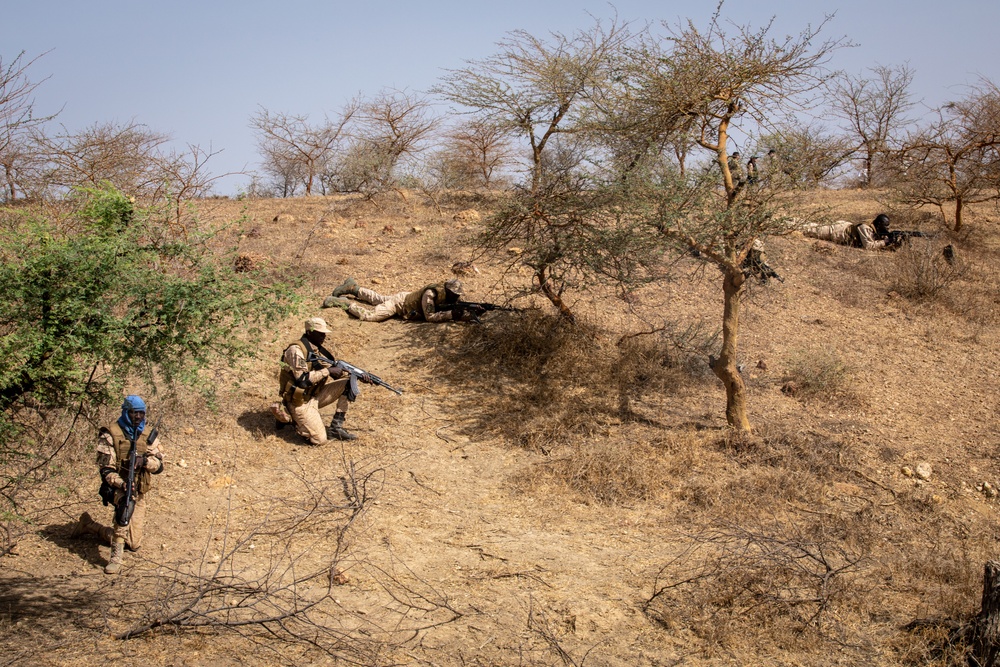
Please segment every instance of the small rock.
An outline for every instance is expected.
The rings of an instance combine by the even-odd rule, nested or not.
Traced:
[[[176,465],[182,468],[184,468],[188,467],[188,463],[183,459],[179,459]]]
[[[913,477],[914,473],[912,469],[908,466],[904,466],[901,470],[902,475],[909,478],[909,477]]]
[[[286,213],[280,213],[273,218],[273,222],[282,223],[291,223],[295,222],[295,218],[293,215]]]
[[[412,228],[412,232],[418,234],[423,232],[423,228],[419,226],[413,226]]]
[[[918,479],[925,480],[929,480],[932,474],[932,468],[930,464],[925,462],[921,462],[916,466],[915,470],[915,474]]]
[[[383,228],[382,230],[383,234],[391,234],[395,233],[394,227],[390,224],[386,224]]]
[[[987,498],[995,498],[998,494],[998,490],[989,482],[983,482],[981,490]]]
[[[763,359],[759,359],[756,365],[756,367],[759,369],[763,371],[767,371],[768,367],[766,363]]]
[[[514,246],[516,247],[512,247],[508,248],[507,252],[512,255],[519,255],[523,253],[524,252],[523,248],[518,247]]]

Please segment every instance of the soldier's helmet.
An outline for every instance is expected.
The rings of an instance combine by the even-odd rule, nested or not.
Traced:
[[[876,231],[880,236],[887,236],[889,232],[889,217],[884,214],[879,214],[874,220],[872,224]]]
[[[461,281],[457,279],[450,279],[444,283],[445,291],[456,297],[460,297],[463,293],[463,287]]]

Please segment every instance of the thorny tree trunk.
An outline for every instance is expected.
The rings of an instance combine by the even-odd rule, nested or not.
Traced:
[[[719,358],[713,366],[713,371],[725,385],[727,402],[726,411],[727,422],[732,428],[742,431],[751,431],[751,425],[747,416],[746,395],[746,387],[736,367],[738,342],[740,298],[745,278],[740,268],[726,267],[724,274],[724,297],[723,340]]]
[[[540,288],[543,293],[550,301],[554,305],[558,308],[560,315],[564,317],[572,324],[576,322],[575,316],[567,304],[562,300],[560,291],[555,287],[549,277],[545,265],[536,271],[535,276],[539,283]]]
[[[960,195],[956,197],[955,208],[955,223],[953,228],[955,232],[960,232],[962,228],[964,204],[963,198]]]
[[[985,566],[981,609],[974,623],[973,634],[973,651],[968,663],[974,667],[1000,667],[1000,561],[988,561]]]

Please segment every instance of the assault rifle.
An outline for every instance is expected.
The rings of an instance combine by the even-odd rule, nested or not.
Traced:
[[[899,247],[905,242],[915,237],[931,237],[931,234],[913,230],[890,230],[886,236],[887,246]]]
[[[136,482],[135,478],[137,459],[137,440],[139,433],[130,439],[130,447],[125,478],[124,494],[115,507],[115,523],[120,526],[128,526],[134,511],[136,500]],[[148,444],[154,442],[158,434],[158,427],[154,426],[147,439]]]
[[[307,359],[307,363],[318,361],[329,366],[335,366],[350,374],[350,379],[348,396],[358,396],[358,388],[357,384],[358,380],[383,387],[399,395],[403,394],[403,390],[394,387],[382,379],[378,376],[373,374],[342,360],[336,361],[312,351]]]
[[[745,275],[752,275],[758,278],[762,284],[765,284],[769,278],[776,278],[779,282],[784,283],[784,279],[771,267],[765,262],[760,261],[759,259],[752,259],[749,255],[743,264]]]
[[[481,315],[487,312],[496,310],[512,312],[519,312],[523,309],[511,306],[507,306],[485,302],[477,302],[457,301],[450,304],[445,304],[441,306],[435,306],[436,310],[446,311],[450,311],[454,313],[461,313],[465,310],[473,314],[473,321],[478,322]]]

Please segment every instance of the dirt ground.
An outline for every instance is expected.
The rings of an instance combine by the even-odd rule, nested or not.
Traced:
[[[149,398],[152,418],[164,419],[166,470],[151,495],[146,543],[117,578],[102,574],[109,547],[69,536],[74,520],[85,509],[107,522],[111,512],[99,504],[90,450],[73,455],[60,501],[40,517],[0,566],[0,665],[233,665],[336,664],[495,665],[910,664],[895,638],[910,620],[946,615],[945,600],[975,614],[983,559],[995,553],[997,500],[981,490],[984,481],[1000,487],[997,378],[1000,374],[996,261],[1000,243],[995,211],[981,210],[969,223],[973,236],[955,241],[972,267],[947,300],[920,304],[885,287],[878,264],[887,257],[792,236],[771,240],[767,255],[785,282],[755,285],[744,307],[741,344],[753,423],[760,432],[839,443],[828,459],[842,474],[819,485],[823,506],[786,487],[768,491],[775,517],[801,510],[824,526],[823,514],[856,503],[891,535],[875,552],[899,557],[918,543],[962,570],[961,576],[913,574],[927,585],[886,583],[891,564],[877,569],[882,598],[838,645],[711,642],[692,625],[646,614],[644,606],[705,515],[762,511],[753,497],[765,484],[725,441],[724,392],[710,376],[639,400],[634,408],[648,419],[637,424],[615,417],[614,396],[579,396],[580,405],[608,404],[608,411],[592,410],[573,442],[648,444],[665,484],[642,499],[609,504],[548,474],[573,448],[556,437],[545,447],[521,447],[489,410],[520,399],[502,384],[463,378],[455,370],[465,324],[362,323],[335,309],[319,311],[323,297],[347,275],[386,293],[413,289],[452,276],[452,263],[469,258],[467,239],[476,224],[450,210],[395,204],[385,210],[319,197],[306,200],[213,203],[206,216],[247,216],[240,248],[254,261],[296,265],[310,276],[301,313],[273,326],[274,339],[261,341],[262,360],[218,372],[219,402],[214,410],[195,397]],[[259,575],[287,558],[302,572],[335,561],[334,612],[327,612],[345,647],[336,659],[301,641],[253,631],[163,628],[126,642],[112,637],[168,608],[180,574],[207,573],[219,563]],[[275,432],[267,407],[276,391],[276,358],[300,334],[303,320],[318,313],[329,320],[336,354],[405,390],[402,395],[366,385],[346,421],[359,440],[309,448],[289,428]],[[577,315],[610,334],[639,330],[649,321],[701,322],[718,329],[722,306],[719,276],[703,270],[640,294],[630,310],[599,286],[574,296]],[[849,369],[850,385],[839,397],[810,400],[781,391],[797,358],[834,353]],[[463,277],[470,300],[499,301],[506,286],[527,286],[530,276],[519,271],[502,281],[499,263],[483,262]],[[812,193],[808,204],[846,218],[869,219],[883,209],[871,194],[852,192]],[[307,498],[324,498],[341,509],[282,536],[252,531],[269,516],[307,512]],[[365,508],[339,543],[332,541],[353,495],[343,486],[351,480],[367,480]],[[923,462],[933,471],[925,481],[910,472]],[[306,597],[323,587],[313,581],[302,585]],[[515,304],[546,308],[527,298]],[[494,312],[486,319],[520,316]]]

